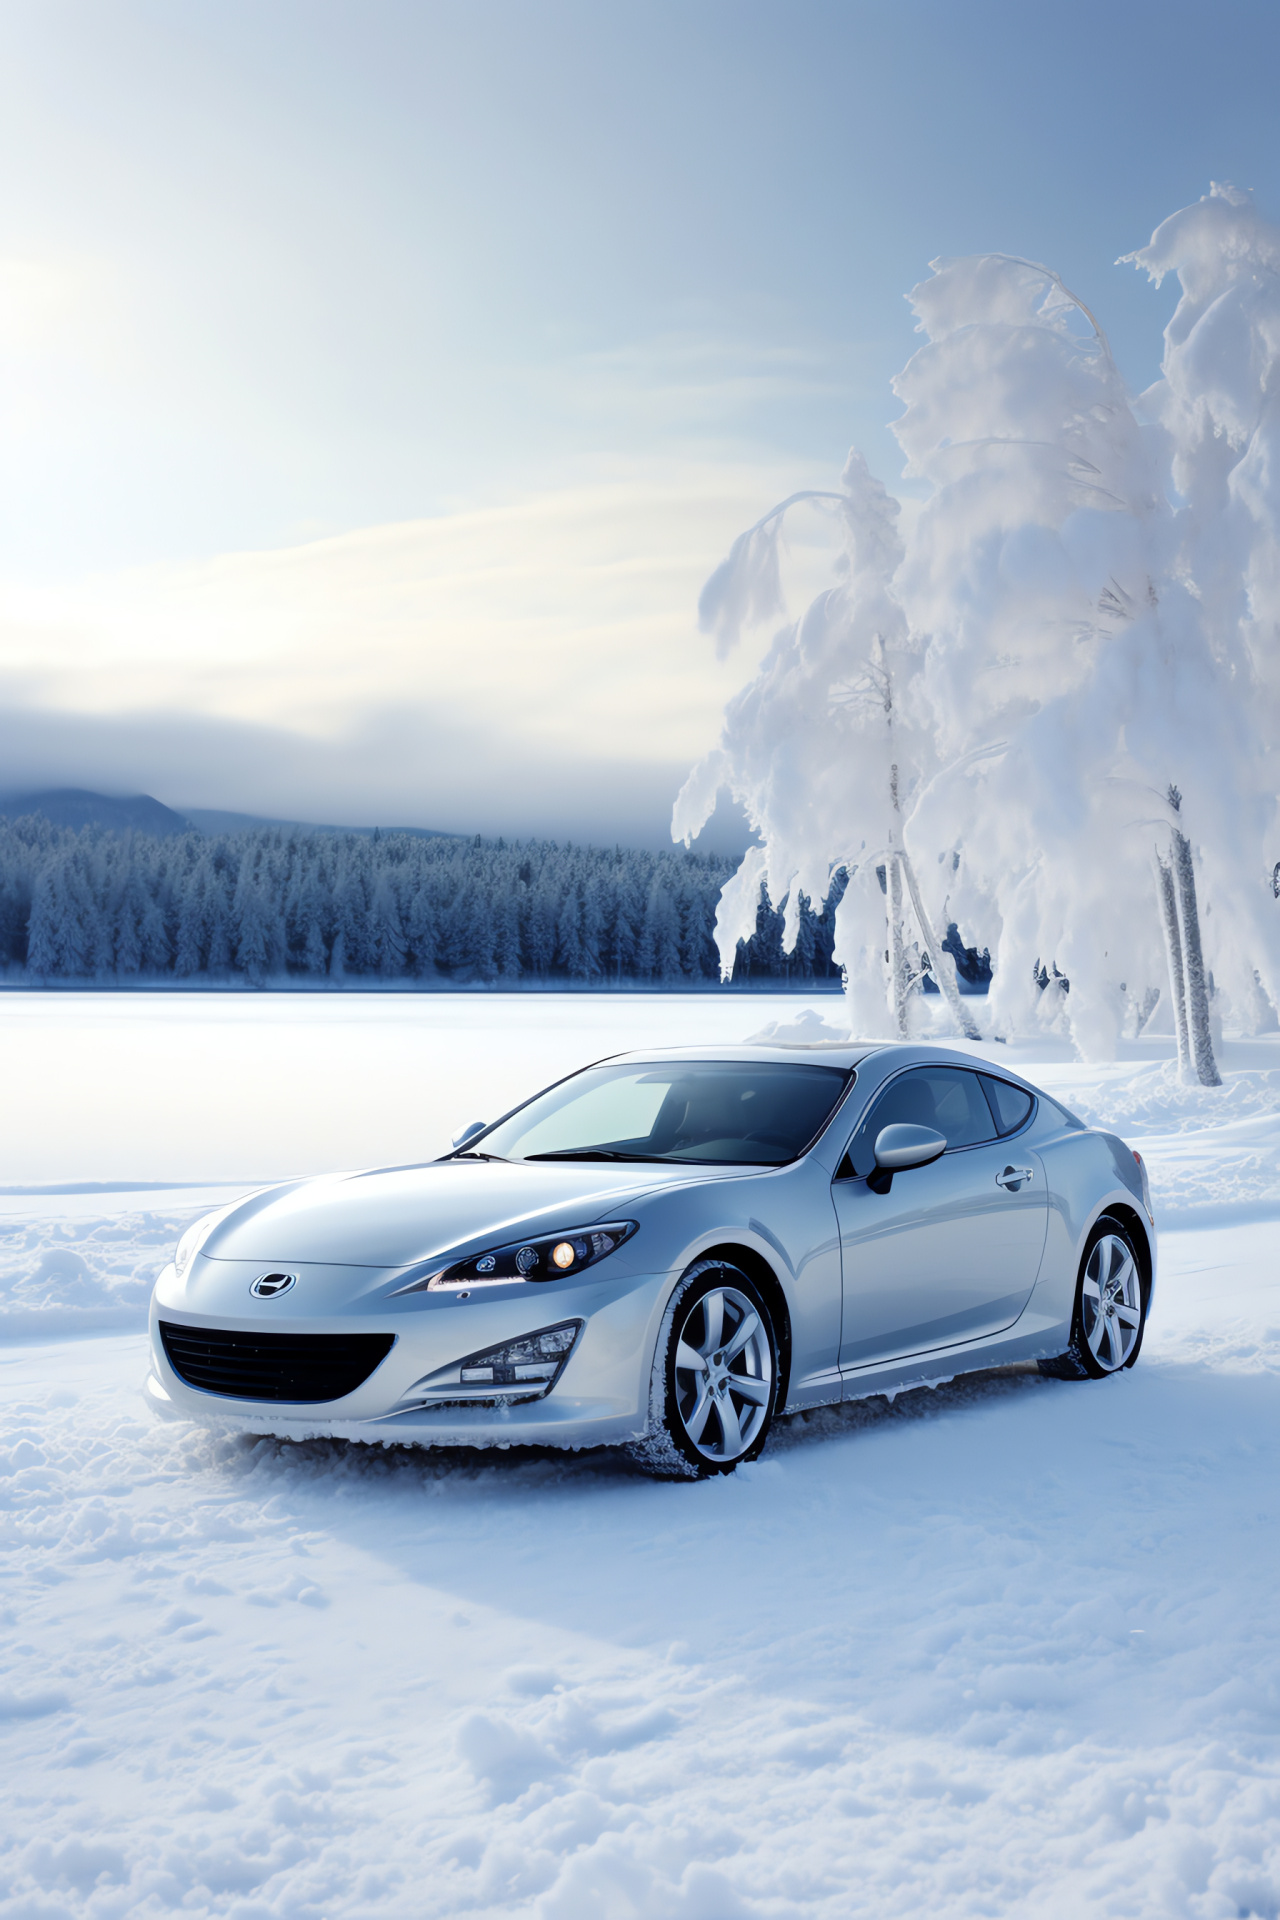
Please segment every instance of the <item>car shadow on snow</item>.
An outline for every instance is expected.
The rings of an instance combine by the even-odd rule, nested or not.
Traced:
[[[295,1440],[247,1435],[223,1438],[212,1443],[216,1466],[237,1474],[278,1474],[291,1478],[399,1492],[460,1490],[469,1485],[497,1491],[520,1483],[539,1486],[634,1482],[652,1485],[652,1476],[620,1447],[599,1447],[574,1450],[516,1445],[508,1447],[426,1446],[389,1442],[378,1445],[341,1439]],[[915,1424],[952,1415],[971,1406],[1054,1389],[1059,1385],[1040,1376],[1033,1361],[968,1374],[952,1381],[863,1398],[777,1418],[761,1458],[765,1460],[902,1423]]]
[[[831,1648],[846,1649],[846,1675],[864,1673],[849,1624],[883,1601],[895,1617],[909,1594],[914,1621],[933,1617],[949,1582],[965,1583],[978,1567],[983,1590],[1000,1591],[1008,1569],[1066,1558],[1073,1601],[1104,1566],[1126,1592],[1178,1593],[1189,1561],[1210,1541],[1209,1560],[1227,1567],[1242,1540],[1252,1542],[1249,1578],[1271,1598],[1273,1552],[1265,1518],[1280,1445],[1280,1372],[1225,1373],[1208,1366],[1155,1364],[1106,1382],[1058,1382],[1024,1365],[968,1375],[950,1383],[791,1416],[778,1423],[763,1459],[738,1474],[701,1483],[656,1483],[615,1451],[428,1449],[325,1440],[234,1439],[189,1431],[178,1449],[184,1475],[202,1475],[209,1494],[282,1558],[299,1537],[321,1585],[332,1554],[376,1587],[383,1575],[421,1588],[444,1622],[473,1622],[472,1607],[624,1648],[686,1642],[699,1660],[732,1645],[751,1666],[752,1686],[831,1689]],[[794,1640],[760,1623],[798,1622]],[[349,1631],[349,1615],[333,1615],[335,1631]],[[919,1563],[935,1571],[919,1586]]]
[[[1041,1376],[1034,1361],[969,1373],[947,1382],[914,1387],[890,1396],[882,1393],[788,1416],[776,1423],[765,1450],[765,1458],[852,1434],[881,1430],[897,1421],[913,1424],[954,1414],[973,1405],[1049,1389],[1058,1384]]]

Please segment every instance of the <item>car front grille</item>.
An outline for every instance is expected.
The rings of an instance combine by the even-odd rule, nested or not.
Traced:
[[[220,1396],[271,1402],[314,1403],[334,1401],[349,1395],[367,1380],[393,1346],[395,1335],[382,1333],[326,1334],[258,1333],[191,1327],[160,1321],[159,1330],[166,1355],[175,1373],[188,1385]]]

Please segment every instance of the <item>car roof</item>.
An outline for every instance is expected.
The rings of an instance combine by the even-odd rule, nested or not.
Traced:
[[[772,1061],[782,1064],[806,1062],[850,1070],[873,1056],[880,1056],[885,1069],[915,1065],[954,1065],[976,1070],[1019,1084],[1035,1094],[1039,1090],[1013,1067],[956,1048],[924,1041],[895,1042],[851,1039],[845,1040],[743,1042],[735,1045],[683,1045],[678,1047],[638,1049],[607,1057],[608,1063],[726,1062]]]
[[[610,1062],[663,1063],[686,1061],[691,1063],[722,1062],[758,1063],[765,1060],[789,1065],[808,1059],[815,1063],[845,1069],[851,1068],[879,1048],[879,1043],[831,1040],[825,1041],[748,1043],[637,1049],[609,1057]]]

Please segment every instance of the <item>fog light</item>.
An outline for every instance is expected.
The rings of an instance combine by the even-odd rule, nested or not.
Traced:
[[[575,1346],[584,1322],[572,1319],[473,1354],[417,1383],[405,1399],[416,1405],[479,1400],[519,1401],[543,1398],[556,1383]]]
[[[462,1362],[460,1369],[461,1382],[468,1385],[487,1384],[507,1386],[523,1383],[537,1384],[550,1388],[575,1344],[581,1322],[573,1322],[513,1341]]]

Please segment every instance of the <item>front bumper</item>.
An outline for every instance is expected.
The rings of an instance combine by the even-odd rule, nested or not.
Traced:
[[[394,1295],[395,1274],[369,1269],[298,1268],[298,1286],[278,1300],[257,1301],[248,1294],[260,1264],[197,1260],[184,1283],[167,1268],[154,1291],[150,1319],[150,1372],[143,1391],[150,1408],[162,1418],[192,1421],[225,1433],[266,1434],[295,1439],[337,1437],[381,1444],[505,1446],[530,1444],[574,1448],[620,1443],[641,1436],[647,1422],[651,1360],[667,1289],[667,1275],[631,1275],[493,1287],[461,1299],[449,1292]],[[173,1371],[158,1329],[161,1319],[172,1326],[243,1333],[392,1334],[395,1344],[360,1387],[337,1401],[298,1404],[256,1401],[195,1388]],[[584,1324],[570,1357],[547,1396],[508,1403],[460,1404],[432,1396],[431,1379],[475,1352],[575,1318]]]

